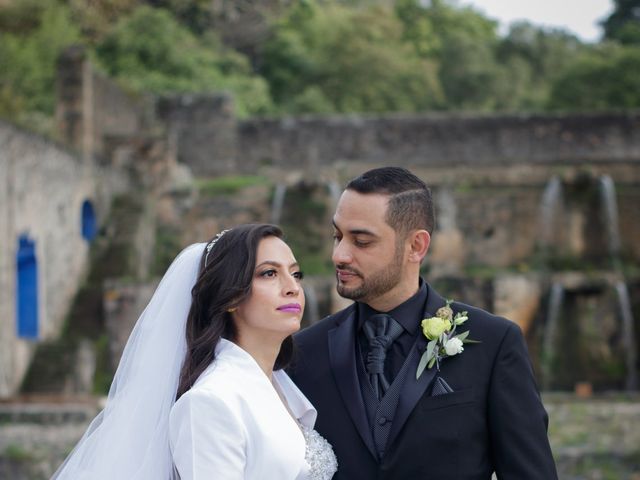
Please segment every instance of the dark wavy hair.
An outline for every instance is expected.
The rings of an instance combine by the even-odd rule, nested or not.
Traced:
[[[249,297],[256,263],[257,251],[260,241],[267,237],[283,238],[283,233],[278,226],[266,224],[247,224],[232,228],[219,238],[211,250],[205,264],[206,248],[202,256],[198,278],[192,290],[192,302],[187,320],[186,331],[187,353],[182,367],[176,396],[176,400],[192,387],[197,379],[215,358],[215,348],[221,338],[235,340],[237,333],[232,317],[228,310],[234,308]],[[275,370],[285,368],[291,360],[293,352],[293,344],[291,335],[284,340],[274,366]]]
[[[370,170],[355,178],[347,184],[346,189],[355,191],[364,194],[375,193],[389,195],[389,202],[385,221],[395,230],[403,236],[415,229],[423,229],[432,234],[435,224],[435,214],[431,191],[424,182],[408,170],[400,167],[383,167]]]

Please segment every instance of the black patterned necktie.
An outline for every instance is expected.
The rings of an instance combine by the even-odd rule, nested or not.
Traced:
[[[397,321],[387,314],[375,314],[366,320],[362,328],[369,343],[369,349],[366,357],[365,368],[376,397],[380,400],[389,387],[390,381],[385,377],[384,368],[384,364],[387,352],[392,344],[402,332],[403,328]]]

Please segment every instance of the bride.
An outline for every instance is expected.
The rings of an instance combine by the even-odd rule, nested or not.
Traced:
[[[313,430],[317,412],[282,369],[288,364],[293,353],[291,334],[299,329],[304,305],[304,294],[301,285],[302,273],[279,228],[272,225],[240,225],[217,235],[207,244],[197,244],[186,248],[171,265],[129,338],[109,393],[106,407],[93,421],[75,449],[54,475],[53,479],[140,479],[147,480],[180,479],[262,479],[321,480],[330,479],[338,467],[330,445]]]

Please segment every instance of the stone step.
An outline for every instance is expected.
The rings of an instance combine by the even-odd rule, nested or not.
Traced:
[[[40,401],[21,402],[13,401],[4,401],[0,403],[0,429],[2,425],[35,424],[46,426],[65,425],[83,423],[87,423],[96,416],[101,407],[101,400],[97,398],[70,399],[65,401],[63,397],[56,398],[50,397],[48,402]]]
[[[21,389],[23,393],[63,392],[68,381],[69,373],[74,371],[73,367],[75,358],[76,348],[76,343],[67,339],[60,339],[53,342],[40,343],[32,360],[28,373],[25,378]]]

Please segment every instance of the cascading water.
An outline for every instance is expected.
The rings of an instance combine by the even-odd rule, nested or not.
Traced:
[[[274,224],[280,224],[282,217],[282,212],[287,190],[287,186],[284,184],[277,184],[275,187],[272,203],[270,221]]]
[[[562,183],[558,177],[554,175],[547,183],[542,196],[540,207],[540,242],[543,249],[547,250],[552,246],[555,235],[554,226],[554,221],[562,206]]]
[[[337,205],[339,200],[342,193],[342,190],[336,181],[328,181],[327,186],[329,192],[332,205],[331,205],[334,210]]]
[[[559,282],[554,282],[551,287],[546,322],[544,327],[541,364],[542,370],[542,386],[544,390],[549,390],[552,384],[553,374],[553,366],[555,354],[555,349],[558,327],[558,322],[562,308],[565,293],[564,288]]]
[[[619,304],[622,323],[622,328],[623,342],[625,350],[625,362],[627,371],[626,384],[626,389],[632,391],[637,390],[638,386],[638,381],[636,368],[637,352],[635,339],[634,324],[628,289],[626,284],[622,281],[617,281],[615,287]]]
[[[621,247],[621,243],[619,231],[618,210],[614,183],[610,176],[604,175],[599,178],[600,193],[602,204],[608,243],[609,252],[614,260],[620,253]]]

